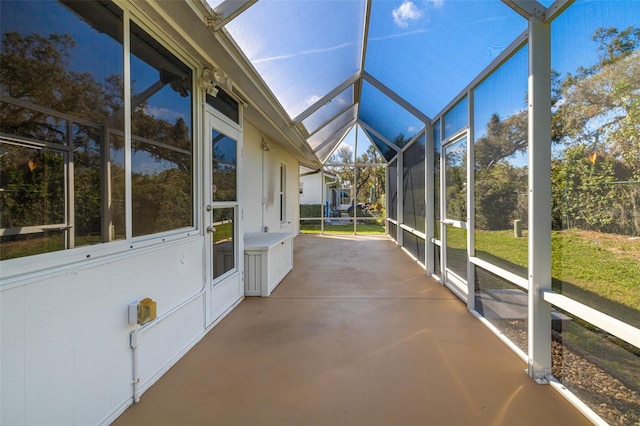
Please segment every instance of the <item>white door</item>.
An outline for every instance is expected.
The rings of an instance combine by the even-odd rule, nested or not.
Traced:
[[[243,277],[243,235],[241,223],[242,215],[239,199],[242,141],[242,132],[238,125],[231,123],[213,109],[206,107],[207,130],[205,152],[206,163],[205,168],[205,205],[204,225],[206,229],[206,272],[207,282],[210,288],[208,324],[213,323],[241,300],[244,294]]]
[[[442,230],[444,273],[444,283],[463,299],[467,299],[468,292],[467,283],[467,193],[467,137],[464,136],[444,146],[442,164],[444,164],[443,195],[444,204],[442,214],[444,226]]]

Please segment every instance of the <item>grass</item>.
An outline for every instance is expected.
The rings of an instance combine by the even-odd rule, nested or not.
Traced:
[[[576,230],[552,231],[552,268],[553,288],[557,291],[633,325],[640,326],[638,311],[640,303],[640,240],[631,238]],[[475,231],[476,256],[504,268],[521,276],[526,276],[528,256],[527,251],[528,244],[526,236],[522,238],[515,238],[512,231]]]
[[[385,235],[385,226],[377,222],[369,221],[366,223],[361,223],[360,221],[356,224],[357,234],[372,235]],[[344,224],[337,225],[325,223],[324,230],[324,234],[353,234],[353,221],[343,221]],[[303,221],[307,223],[300,223],[300,232],[307,234],[321,234],[321,227],[319,219],[316,221]]]
[[[58,251],[65,249],[65,242],[63,232],[51,232],[46,237],[41,234],[25,236],[14,241],[3,241],[0,245],[0,260],[10,259]],[[101,242],[101,235],[89,235],[75,238],[75,247],[94,245]]]

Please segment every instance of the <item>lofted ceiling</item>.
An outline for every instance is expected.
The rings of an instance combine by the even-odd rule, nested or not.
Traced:
[[[527,30],[527,17],[543,15],[558,2],[527,0],[336,0],[195,0],[198,12],[222,50],[234,57],[235,67],[254,84],[244,86],[236,73],[231,74],[234,81],[248,99],[265,98],[270,108],[259,108],[263,116],[254,119],[272,124],[282,121],[281,132],[296,149],[307,165],[319,165],[327,160],[356,123],[388,162],[412,139],[419,135],[466,86]]]

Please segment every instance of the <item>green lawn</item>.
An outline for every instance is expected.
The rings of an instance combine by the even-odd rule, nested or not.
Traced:
[[[638,312],[640,304],[640,239],[631,239],[626,237],[572,230],[552,232],[552,266],[553,288],[574,299],[636,326],[640,326],[640,316]],[[522,238],[515,238],[512,231],[475,231],[476,256],[496,264],[521,276],[526,276],[527,260],[527,241],[526,232]]]
[[[385,229],[384,225],[379,223],[376,221],[368,221],[364,223],[357,222],[357,234],[371,235],[374,234],[381,235],[385,234]],[[329,224],[325,223],[324,230],[324,234],[353,234],[353,221],[343,221],[345,224]],[[319,234],[321,231],[320,221],[304,221],[300,225],[300,232],[308,234]]]

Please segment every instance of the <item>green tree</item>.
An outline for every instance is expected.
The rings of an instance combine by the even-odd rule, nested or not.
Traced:
[[[575,73],[569,73],[563,78],[558,78],[555,86],[553,115],[554,140],[564,144],[564,150],[554,163],[554,226],[561,226],[560,220],[570,220],[563,226],[576,226],[606,232],[616,232],[640,235],[640,170],[640,100],[636,94],[640,85],[640,29],[632,26],[622,30],[611,28],[598,28],[591,37],[598,45],[599,61],[591,66],[578,68]]]

